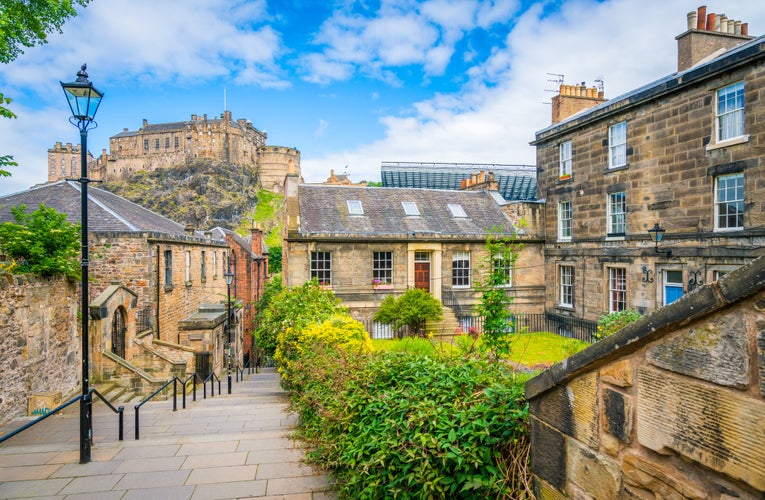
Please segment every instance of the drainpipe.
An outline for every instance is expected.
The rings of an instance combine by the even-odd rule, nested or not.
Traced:
[[[156,245],[156,278],[155,280],[156,284],[155,288],[156,298],[155,321],[155,333],[157,340],[160,340],[160,281],[160,262],[161,262],[160,258],[161,250],[160,245]]]

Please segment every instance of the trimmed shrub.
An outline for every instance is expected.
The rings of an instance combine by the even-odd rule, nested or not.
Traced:
[[[596,340],[601,340],[613,334],[622,328],[640,319],[641,315],[638,311],[626,309],[622,311],[604,314],[598,319],[597,330],[593,337]]]

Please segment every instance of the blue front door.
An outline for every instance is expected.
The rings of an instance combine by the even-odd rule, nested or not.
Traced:
[[[668,270],[664,272],[664,305],[667,305],[679,299],[683,294],[682,271],[672,271]]]

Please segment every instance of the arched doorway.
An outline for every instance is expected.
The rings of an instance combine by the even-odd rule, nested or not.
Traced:
[[[124,359],[125,357],[125,336],[127,329],[125,319],[125,312],[124,308],[120,306],[115,311],[112,320],[112,353]]]

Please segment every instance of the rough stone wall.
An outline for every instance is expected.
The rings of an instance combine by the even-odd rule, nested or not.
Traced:
[[[666,270],[681,271],[685,290],[693,272],[700,273],[701,281],[709,284],[717,273],[742,265],[758,255],[764,238],[765,214],[761,203],[753,201],[765,198],[763,140],[765,133],[765,65],[748,65],[681,91],[662,95],[637,107],[619,111],[547,140],[543,134],[537,148],[540,196],[546,199],[545,233],[547,241],[545,271],[549,283],[546,302],[547,310],[594,320],[608,309],[608,267],[624,267],[627,271],[627,307],[651,312],[663,305],[662,273]],[[749,139],[726,147],[715,147],[715,90],[738,81],[745,81],[745,130]],[[718,174],[744,172],[745,196],[744,231],[714,232],[714,179]],[[607,193],[626,191],[626,237],[606,238]],[[625,120],[627,124],[627,167],[608,169],[608,126]],[[558,307],[557,266],[563,263],[576,266],[574,311]],[[573,208],[573,237],[571,242],[557,241],[559,201],[571,201]],[[559,144],[567,139],[573,142],[573,176],[568,179],[558,179]],[[660,248],[673,250],[672,258],[656,253],[646,231],[658,222],[667,231]],[[643,282],[642,266],[650,270],[653,281]]]
[[[2,385],[0,392],[0,423],[27,414],[27,399],[31,392],[57,392],[65,399],[74,395],[80,387],[81,360],[78,316],[79,306],[77,285],[64,278],[40,278],[29,275],[11,275],[3,273],[0,277],[0,351],[3,361],[0,365],[0,378]]]
[[[538,498],[578,498],[701,499],[764,498],[765,486],[765,290],[732,306],[723,305],[710,315],[688,320],[688,315],[703,312],[705,299],[717,300],[716,283],[651,316],[631,331],[636,334],[618,340],[618,345],[595,345],[581,353],[581,363],[571,358],[562,371],[548,370],[527,385],[531,416],[532,466]],[[743,293],[753,287],[752,278],[735,285]],[[654,328],[660,329],[665,319],[671,325],[658,334],[652,333]],[[541,392],[531,389],[541,383],[547,388]]]
[[[220,303],[226,299],[226,283],[223,275],[226,250],[225,244],[204,243],[190,238],[159,238],[155,235],[134,233],[94,233],[91,239],[91,261],[89,269],[92,285],[88,288],[92,291],[91,299],[95,297],[118,277],[120,283],[138,295],[136,310],[148,312],[155,329],[155,338],[178,343],[178,322],[192,314],[204,303]],[[172,255],[172,283],[168,286],[165,282],[165,266],[164,253],[167,249]],[[190,280],[186,281],[186,252],[190,253]],[[205,278],[202,280],[202,251],[205,259]]]

